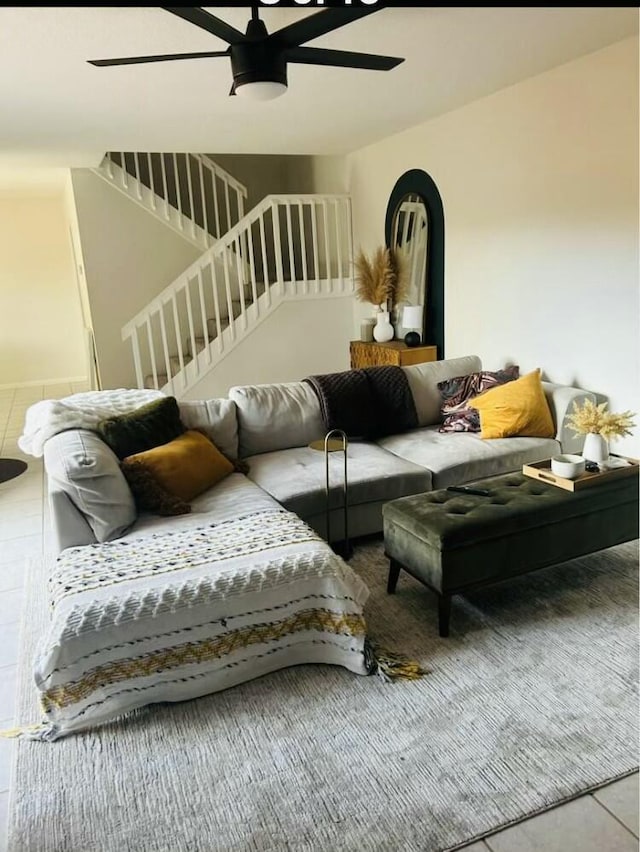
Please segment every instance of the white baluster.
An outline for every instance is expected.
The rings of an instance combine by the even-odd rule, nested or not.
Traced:
[[[348,257],[349,269],[348,267],[349,277],[351,278],[353,284],[353,272],[352,268],[354,255],[353,244],[353,233],[351,209],[351,200],[349,198],[343,200],[345,210],[347,226],[347,237]]]
[[[230,230],[232,226],[231,214],[230,203],[229,184],[226,180],[224,183],[225,195],[226,221],[226,231]]]
[[[320,293],[321,285],[320,287],[319,248],[318,237],[317,214],[316,203],[312,200],[311,207],[311,219],[313,251],[313,259],[315,279],[315,292]]]
[[[220,309],[218,284],[215,260],[213,257],[210,264],[214,311],[216,326],[216,339],[218,343],[218,351],[222,353],[224,346]]]
[[[197,276],[199,297],[205,349],[208,362],[211,363],[211,354],[209,344],[209,337],[205,299],[204,294],[204,290],[202,276],[202,268],[198,266]]]
[[[144,377],[141,362],[140,344],[138,337],[138,327],[136,326],[131,336],[132,347],[137,386],[140,390],[144,388]]]
[[[307,253],[304,218],[304,207],[303,202],[299,201],[298,203],[299,223],[299,240],[300,246],[303,281],[303,292],[306,296],[309,291],[307,260]]]
[[[240,238],[236,237],[234,241],[236,258],[236,272],[238,280],[238,287],[240,303],[240,311],[243,322],[243,327],[246,331],[247,325],[247,321],[244,288],[244,274],[240,246]]]
[[[188,192],[190,208],[191,230],[193,238],[196,234],[196,228],[193,191],[191,169],[190,156],[187,152],[185,155],[185,162],[187,173]],[[206,248],[206,239],[204,248]]]
[[[140,176],[140,161],[138,152],[134,152],[134,155],[136,187],[137,196],[139,200],[142,200],[142,189],[141,191],[142,184]]]
[[[271,293],[270,288],[271,286],[269,277],[267,252],[266,245],[265,220],[265,212],[263,211],[260,216],[259,221],[259,225],[261,245],[262,264],[266,303],[268,309],[271,304]]]
[[[164,304],[161,304],[159,310],[161,333],[161,337],[168,385],[172,395],[174,392],[173,372],[171,366],[168,343],[164,313]]]
[[[197,350],[195,330],[191,292],[191,280],[188,276],[186,279],[185,292],[187,314],[192,362],[195,376],[199,375],[198,364],[198,354]]]
[[[223,247],[222,257],[224,276],[226,297],[227,303],[229,328],[231,339],[235,341],[235,325],[230,284],[229,269],[228,248],[226,244]]]
[[[211,170],[212,190],[214,206],[215,229],[215,237],[219,239],[222,235],[220,220],[220,216],[217,186],[217,176],[215,171]]]
[[[165,153],[160,153],[161,161],[161,166],[163,186],[165,206],[165,218],[168,219],[170,218],[169,206],[169,201],[168,186],[166,166],[165,157]]]
[[[184,230],[183,214],[182,195],[180,185],[178,166],[178,162],[176,153],[173,153],[174,179],[176,194],[176,202],[179,213],[179,224],[180,230]]]
[[[113,166],[113,162],[110,151],[108,152],[105,157],[107,169],[108,178],[113,181],[114,177]]]
[[[157,207],[156,200],[156,195],[155,178],[153,170],[152,154],[147,152],[147,160],[150,178],[151,198],[151,202],[153,210],[156,211]]]
[[[198,159],[200,194],[201,192],[201,199],[203,215],[203,225],[205,232],[205,241],[208,248],[211,244],[211,235],[209,229],[208,214],[206,200],[204,181],[204,173],[202,160]]]
[[[255,262],[255,255],[254,257],[255,248],[253,240],[253,232],[251,223],[247,225],[248,240],[248,249],[251,285],[253,303],[255,307],[255,312],[256,318],[259,314],[259,303],[258,299],[256,275]]]
[[[333,205],[334,209],[337,255],[338,275],[340,279],[340,289],[343,293],[345,289],[345,283],[342,256],[342,236],[340,228],[340,218],[339,214],[340,206],[338,199],[334,199]]]
[[[183,348],[184,344],[182,339],[182,335],[177,306],[176,292],[174,291],[171,298],[172,304],[174,327],[177,347],[177,351],[182,379],[183,389],[186,389],[186,377],[184,371],[185,366]]]
[[[128,177],[126,167],[125,151],[120,153],[121,159],[121,165],[122,173],[121,177],[122,181],[122,184],[125,189],[128,189]]]
[[[280,229],[279,206],[277,201],[272,202],[272,220],[274,240],[274,247],[276,267],[276,274],[279,287],[281,293],[285,294],[285,288],[283,264],[282,250]]]
[[[291,205],[289,201],[285,202],[286,221],[287,239],[289,263],[290,279],[289,291],[292,295],[296,293],[296,275],[294,249],[292,222]]]
[[[151,324],[151,315],[147,314],[146,321],[147,335],[152,371],[153,381],[155,389],[159,389],[158,375],[155,354],[154,343]]]
[[[327,291],[332,292],[333,287],[330,249],[329,240],[329,236],[328,213],[326,200],[323,198],[321,202],[323,218],[323,225],[325,249],[326,275],[327,281]]]

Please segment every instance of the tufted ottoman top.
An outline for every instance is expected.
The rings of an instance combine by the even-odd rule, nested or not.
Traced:
[[[489,491],[489,496],[470,495],[441,490],[401,498],[388,502],[382,507],[385,527],[390,523],[400,526],[436,550],[447,550],[504,536],[513,532],[545,526],[572,518],[596,515],[602,508],[638,502],[638,476],[614,480],[574,492],[567,491],[555,486],[545,484],[519,473],[514,473],[475,481],[472,486]]]

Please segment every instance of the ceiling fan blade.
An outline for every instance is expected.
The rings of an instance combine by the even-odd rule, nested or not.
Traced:
[[[245,37],[243,33],[236,29],[219,18],[212,15],[199,7],[159,7],[195,25],[220,38],[230,44],[244,41]]]
[[[286,61],[301,64],[308,64],[385,71],[391,70],[405,60],[401,58],[355,52],[307,47],[297,47],[286,51]]]
[[[120,58],[96,60],[88,60],[89,64],[100,67],[135,64],[203,58],[219,57],[228,56],[228,51],[217,51],[215,52],[202,52],[183,54],[155,55],[136,57]]]
[[[318,37],[358,19],[384,8],[380,3],[373,7],[347,8],[334,7],[318,12],[279,30],[271,34],[266,41],[272,44],[276,43],[280,46],[295,47]]]

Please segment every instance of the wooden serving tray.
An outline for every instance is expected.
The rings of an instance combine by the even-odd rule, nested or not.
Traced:
[[[612,455],[613,458],[623,458],[630,463],[629,466],[607,470],[597,473],[586,472],[574,480],[567,479],[559,476],[551,471],[551,458],[539,462],[523,465],[522,471],[524,475],[561,488],[573,492],[619,478],[638,475],[640,464],[637,459],[621,456]]]

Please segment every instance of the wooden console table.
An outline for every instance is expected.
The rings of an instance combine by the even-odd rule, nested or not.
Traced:
[[[422,345],[414,347],[408,347],[403,341],[393,340],[385,343],[357,341],[350,341],[350,349],[351,369],[358,369],[367,367],[392,365],[407,366],[437,360],[437,347],[433,345]]]

